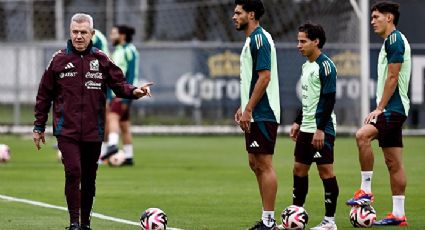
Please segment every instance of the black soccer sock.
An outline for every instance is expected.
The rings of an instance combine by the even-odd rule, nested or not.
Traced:
[[[336,210],[337,204],[337,200],[339,193],[339,188],[337,182],[336,177],[332,177],[334,178],[322,179],[325,192],[325,197],[324,195],[325,203],[325,209],[326,211],[325,216],[330,217],[334,217]]]
[[[301,177],[294,175],[293,178],[293,204],[299,206],[303,206],[305,202],[308,191],[308,176],[302,177]]]

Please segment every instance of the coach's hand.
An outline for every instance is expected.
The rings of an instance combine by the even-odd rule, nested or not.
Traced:
[[[150,82],[145,84],[139,88],[136,88],[133,92],[134,95],[139,98],[144,96],[148,96],[150,97],[152,96],[150,92],[150,85],[151,87],[154,83],[152,82]]]
[[[300,125],[294,122],[290,130],[289,137],[290,135],[290,137],[293,141],[297,141],[296,140],[299,133],[300,127]]]
[[[313,138],[311,143],[314,147],[315,149],[320,150],[323,148],[324,144],[324,139],[325,135],[323,131],[318,129],[317,129],[313,136]]]
[[[39,150],[41,149],[40,140],[41,140],[44,145],[45,143],[45,137],[44,132],[33,132],[33,140],[38,151]]]
[[[242,130],[247,133],[250,133],[250,128],[252,116],[252,110],[250,110],[246,108],[244,112],[243,112],[239,122],[239,124]]]
[[[378,117],[383,111],[380,109],[378,108],[376,109],[370,113],[368,115],[364,121],[364,124],[375,123],[376,123]]]

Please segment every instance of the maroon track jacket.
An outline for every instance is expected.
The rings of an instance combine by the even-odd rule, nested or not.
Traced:
[[[90,44],[86,51],[80,52],[73,47],[69,39],[66,49],[59,50],[54,54],[43,75],[40,83],[36,99],[35,112],[34,130],[44,132],[50,108],[53,101],[53,134],[56,136],[65,136],[80,141],[95,142],[99,142],[103,140],[104,133],[105,117],[106,91],[108,85],[118,97],[132,99],[137,99],[133,94],[135,87],[126,83],[123,73],[104,53]]]

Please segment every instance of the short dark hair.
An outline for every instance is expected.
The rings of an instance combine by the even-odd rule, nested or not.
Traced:
[[[263,4],[261,0],[235,0],[235,5],[242,5],[242,9],[246,11],[247,12],[254,12],[255,14],[255,19],[258,20],[264,15],[265,11],[264,5]]]
[[[124,34],[126,38],[126,42],[128,43],[132,42],[133,38],[133,36],[135,33],[135,29],[132,27],[124,25],[117,25],[115,26],[118,30],[119,35],[120,34]]]
[[[320,24],[315,24],[308,22],[304,24],[300,26],[299,25],[298,31],[306,33],[307,37],[311,40],[319,39],[318,49],[319,48],[321,50],[326,42],[326,37],[325,32],[323,28]]]
[[[393,21],[394,25],[397,25],[399,20],[400,15],[399,8],[401,6],[397,3],[390,1],[380,1],[376,3],[371,7],[371,12],[375,11],[379,11],[381,13],[390,13],[394,16],[394,20]]]

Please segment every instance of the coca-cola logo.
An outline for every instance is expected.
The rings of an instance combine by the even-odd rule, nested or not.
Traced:
[[[102,73],[100,72],[93,73],[91,72],[87,72],[85,76],[85,78],[92,79],[103,79]]]

